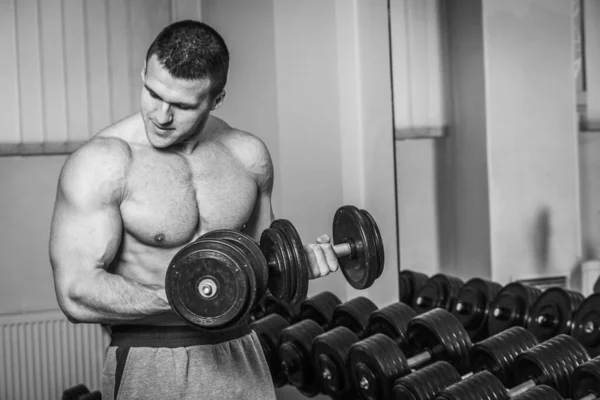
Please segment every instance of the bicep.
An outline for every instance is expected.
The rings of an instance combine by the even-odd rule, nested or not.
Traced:
[[[50,239],[50,258],[58,290],[66,289],[73,283],[98,269],[105,269],[113,259],[118,250],[122,234],[122,223],[118,206],[109,193],[100,193],[99,185],[78,179],[78,174],[66,172],[61,176],[52,221]]]

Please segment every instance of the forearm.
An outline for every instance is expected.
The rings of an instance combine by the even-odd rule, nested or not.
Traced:
[[[144,285],[122,276],[109,273],[100,269],[70,285],[58,299],[64,312],[70,319],[78,322],[112,324],[127,321],[131,321],[166,312],[170,310],[165,294],[164,289],[148,285]]]

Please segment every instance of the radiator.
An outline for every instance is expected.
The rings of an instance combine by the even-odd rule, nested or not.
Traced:
[[[83,382],[90,390],[100,390],[104,351],[110,339],[99,325],[70,323],[60,311],[0,316],[0,400],[59,400],[64,389]]]

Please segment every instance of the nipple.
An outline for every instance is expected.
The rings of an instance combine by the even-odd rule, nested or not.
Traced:
[[[162,234],[157,234],[154,238],[155,241],[158,242],[162,242],[164,240],[165,236],[165,235],[161,233]]]

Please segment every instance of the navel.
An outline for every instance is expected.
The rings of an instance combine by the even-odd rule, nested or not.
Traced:
[[[166,236],[162,233],[158,234],[154,237],[155,242],[158,242],[159,243],[163,241],[165,237]]]

